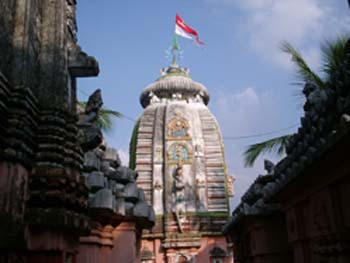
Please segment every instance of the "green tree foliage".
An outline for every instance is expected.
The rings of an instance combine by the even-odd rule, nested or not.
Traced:
[[[136,123],[133,130],[131,139],[130,143],[129,152],[130,161],[129,162],[129,168],[131,169],[135,169],[136,165],[136,150],[138,133],[140,122],[140,117],[136,122]]]
[[[244,158],[245,166],[249,167],[254,165],[254,163],[257,158],[265,153],[270,152],[276,153],[278,155],[282,155],[285,151],[285,147],[288,140],[292,135],[286,135],[278,137],[269,140],[254,144],[248,146],[248,147],[244,154]]]
[[[326,87],[326,83],[330,81],[334,75],[337,69],[341,64],[345,57],[345,50],[346,44],[349,38],[348,36],[341,36],[333,41],[325,41],[321,46],[322,63],[320,71],[322,77],[312,71],[302,56],[292,45],[287,42],[283,42],[281,48],[282,51],[290,55],[292,61],[296,67],[297,77],[302,88],[307,83],[314,83],[319,89],[323,89]],[[272,153],[280,156],[284,154],[288,139],[293,135],[288,134],[255,144],[249,145],[243,155],[244,157],[245,166],[249,167],[253,166],[256,159],[266,153]]]
[[[102,107],[99,112],[99,114],[97,120],[95,121],[95,125],[101,129],[103,131],[107,133],[113,130],[113,118],[121,118],[122,116],[122,114],[120,112],[108,109]],[[77,103],[83,108],[85,108],[86,104],[86,102],[83,102],[81,101]]]

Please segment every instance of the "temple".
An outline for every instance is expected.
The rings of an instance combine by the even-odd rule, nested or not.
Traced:
[[[140,101],[145,110],[135,125],[130,146],[130,166],[137,171],[139,175],[138,186],[144,190],[147,202],[153,205],[156,216],[156,226],[150,231],[145,231],[142,238],[141,261],[147,263],[159,263],[196,262],[207,263],[232,262],[229,245],[220,231],[226,221],[229,209],[228,179],[224,155],[224,147],[219,126],[215,118],[207,107],[209,100],[209,94],[205,86],[192,80],[189,74],[189,70],[181,67],[176,64],[175,58],[170,66],[161,70],[161,75],[156,81],[145,88],[141,94]]]
[[[242,197],[240,202],[229,218],[229,199],[233,194],[233,177],[227,174],[222,136],[218,123],[208,108],[209,93],[204,85],[191,79],[189,70],[177,64],[179,48],[175,40],[172,50],[173,59],[171,65],[161,70],[160,77],[141,92],[140,101],[144,111],[136,123],[131,138],[129,167],[122,166],[117,150],[109,146],[96,122],[100,116],[103,103],[101,89],[93,92],[86,103],[77,102],[77,78],[98,76],[99,64],[95,58],[85,53],[77,41],[76,0],[0,0],[0,263],[263,263],[350,263],[350,164],[349,160],[350,134],[350,39],[346,44],[342,57],[324,88],[320,89],[313,83],[306,83],[303,90],[305,96],[304,113],[300,120],[300,127],[288,140],[285,157],[275,164],[265,159],[265,174],[259,175]]]
[[[1,0],[0,5],[0,176],[0,263],[22,263],[112,263],[117,259],[125,263],[139,262],[140,239],[143,228],[151,228],[155,222],[153,208],[146,203],[143,191],[136,186],[137,173],[121,165],[116,150],[107,146],[103,139],[103,134],[95,123],[103,103],[100,89],[96,91],[90,96],[85,108],[77,106],[77,78],[98,76],[99,70],[98,61],[86,54],[77,43],[76,0],[37,1],[33,0]]]

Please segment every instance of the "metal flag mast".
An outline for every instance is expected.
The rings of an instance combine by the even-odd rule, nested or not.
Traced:
[[[173,45],[171,50],[172,56],[172,61],[171,66],[175,67],[179,66],[177,64],[177,58],[179,57],[180,49],[178,43],[178,38],[176,34],[174,34],[173,39]]]

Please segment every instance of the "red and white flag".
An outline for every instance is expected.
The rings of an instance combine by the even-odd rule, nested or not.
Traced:
[[[175,34],[176,34],[185,38],[186,38],[190,39],[194,41],[198,44],[200,45],[205,44],[199,39],[199,35],[198,32],[186,24],[182,18],[177,14],[176,13],[175,26]]]

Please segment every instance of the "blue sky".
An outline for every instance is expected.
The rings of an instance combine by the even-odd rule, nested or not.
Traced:
[[[262,159],[252,168],[244,168],[242,154],[247,145],[267,139],[272,136],[233,140],[227,138],[262,133],[281,129],[298,123],[302,113],[301,109],[302,99],[296,95],[300,88],[291,84],[295,81],[295,72],[288,56],[279,50],[280,43],[285,40],[289,42],[302,53],[313,69],[317,70],[321,62],[319,49],[321,42],[327,39],[334,39],[337,35],[348,32],[350,27],[350,11],[345,0],[171,0],[130,0],[126,1],[106,0],[96,1],[78,1],[78,40],[84,51],[98,59],[101,72],[98,78],[80,79],[78,83],[79,97],[82,101],[97,88],[102,88],[105,107],[118,111],[135,120],[144,111],[139,103],[139,96],[143,88],[155,80],[159,75],[159,69],[170,64],[165,52],[171,44],[173,35],[175,13],[178,12],[187,23],[198,31],[205,46],[200,49],[187,39],[180,39],[180,44],[185,54],[178,64],[190,68],[193,79],[202,83],[208,88],[211,96],[209,107],[219,121],[224,138],[227,166],[230,174],[236,176],[235,189],[236,195],[232,202],[236,206],[240,197],[259,173],[263,173]],[[107,135],[109,145],[118,149],[122,158],[127,162],[128,148],[132,129],[134,124],[130,119],[116,119],[114,131]],[[285,134],[281,131],[273,136]],[[286,132],[293,132],[296,128]]]

